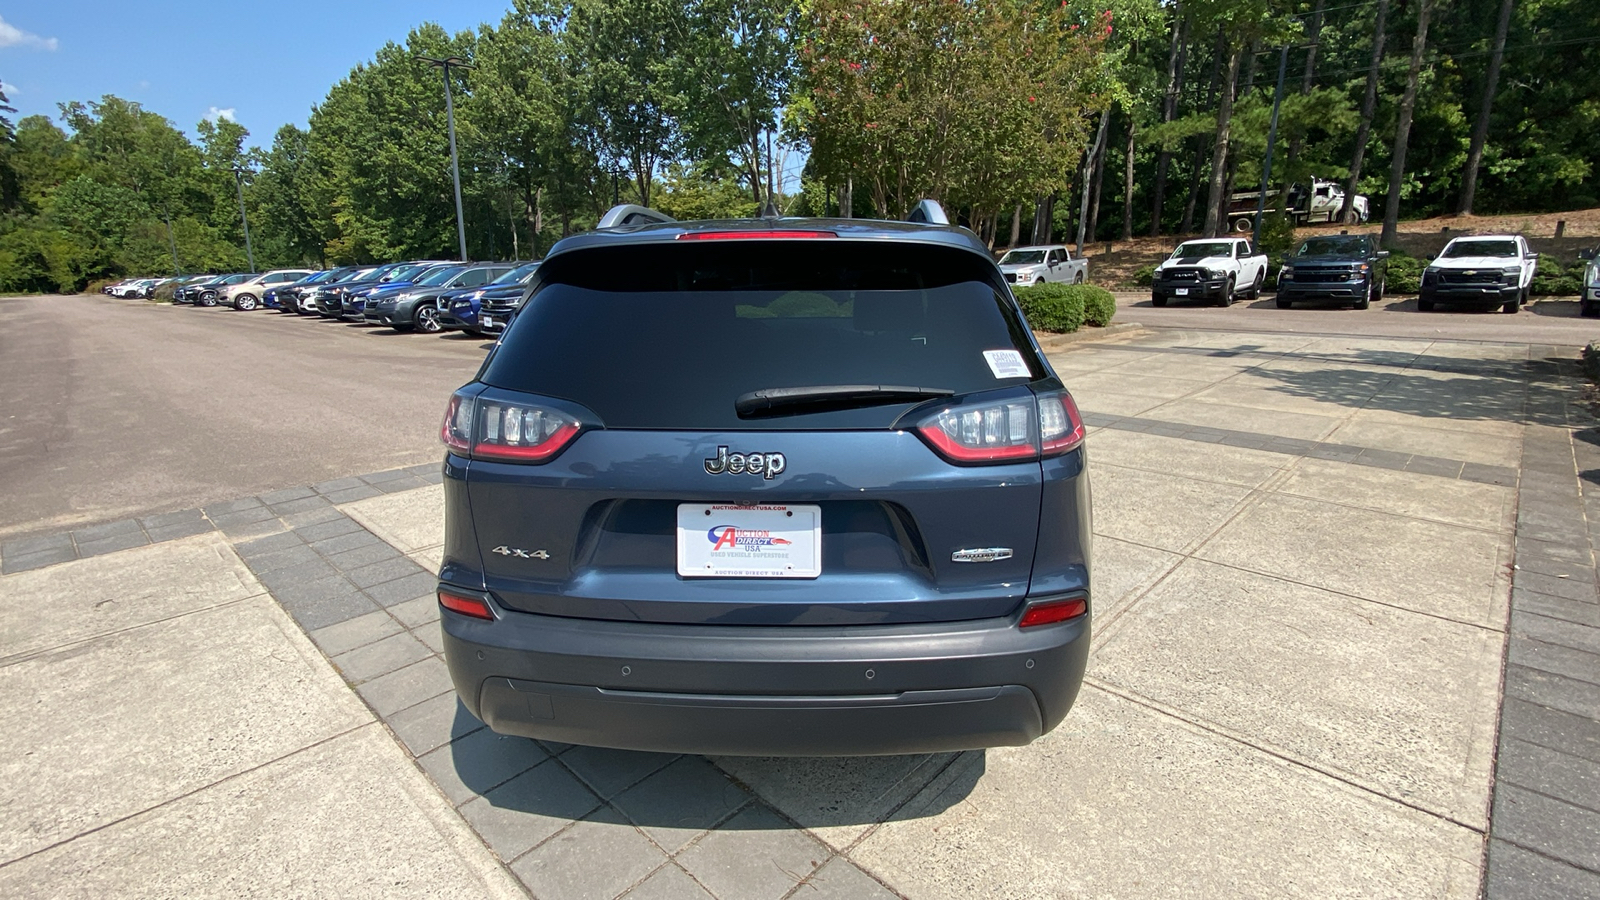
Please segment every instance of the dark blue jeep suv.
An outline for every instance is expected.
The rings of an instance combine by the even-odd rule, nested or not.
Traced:
[[[625,749],[740,755],[840,755],[930,752],[1029,743],[1062,722],[1080,689],[1090,642],[1090,496],[1082,422],[1073,400],[1042,354],[985,245],[926,201],[911,222],[777,218],[679,223],[639,206],[614,208],[595,231],[560,240],[542,264],[539,284],[472,381],[452,396],[443,422],[446,538],[438,590],[449,671],[463,704],[498,733]]]

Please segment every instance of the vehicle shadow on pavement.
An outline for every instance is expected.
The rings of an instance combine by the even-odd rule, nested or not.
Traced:
[[[1575,298],[1570,300],[1543,299],[1528,305],[1525,309],[1537,315],[1548,317],[1565,318],[1581,318],[1579,310],[1579,301]]]
[[[1294,310],[1301,310],[1315,312],[1357,312],[1349,300],[1295,300],[1290,308]],[[1245,308],[1253,309],[1278,309],[1276,295],[1269,295],[1256,300],[1250,301]]]
[[[640,828],[769,830],[863,826],[935,816],[968,798],[986,772],[987,751],[864,757],[706,757],[581,747],[494,736],[458,703],[452,734],[465,736],[480,729],[479,740],[456,740],[448,745],[455,777],[472,793],[496,809],[550,819],[580,819],[609,804]],[[756,800],[778,812],[780,816],[729,816]]]
[[[1503,315],[1500,305],[1486,307],[1481,304],[1458,304],[1440,300],[1433,311],[1423,312],[1418,309],[1418,298],[1413,295],[1397,301],[1385,300],[1381,307],[1384,311],[1393,312],[1419,313],[1427,316],[1456,314],[1473,315]]]

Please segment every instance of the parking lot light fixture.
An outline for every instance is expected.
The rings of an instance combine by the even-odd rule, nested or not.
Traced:
[[[466,262],[468,258],[465,237],[463,212],[456,140],[453,118],[453,101],[450,74],[451,68],[474,69],[473,65],[469,64],[459,57],[453,56],[441,59],[419,55],[417,58],[441,69],[444,77],[448,136],[451,159],[460,259]]]
[[[253,255],[244,200],[242,192],[242,179],[246,171],[236,164],[233,168],[240,207],[243,230],[247,251],[247,258],[250,272],[255,273],[256,269],[253,259]]]

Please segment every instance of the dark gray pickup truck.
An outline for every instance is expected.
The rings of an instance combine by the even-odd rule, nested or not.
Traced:
[[[1387,252],[1378,248],[1375,236],[1370,234],[1341,234],[1314,237],[1302,242],[1292,255],[1286,257],[1279,273],[1276,306],[1281,309],[1290,308],[1295,301],[1351,303],[1355,309],[1365,309],[1382,298],[1385,289]]]

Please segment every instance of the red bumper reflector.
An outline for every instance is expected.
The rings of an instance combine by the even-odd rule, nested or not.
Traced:
[[[463,596],[440,591],[438,595],[439,603],[447,609],[465,615],[482,619],[493,620],[494,616],[492,611],[487,603],[481,599]]]
[[[1018,624],[1019,629],[1056,623],[1076,618],[1084,614],[1087,609],[1087,600],[1080,598],[1070,599],[1040,603],[1027,609]]]

